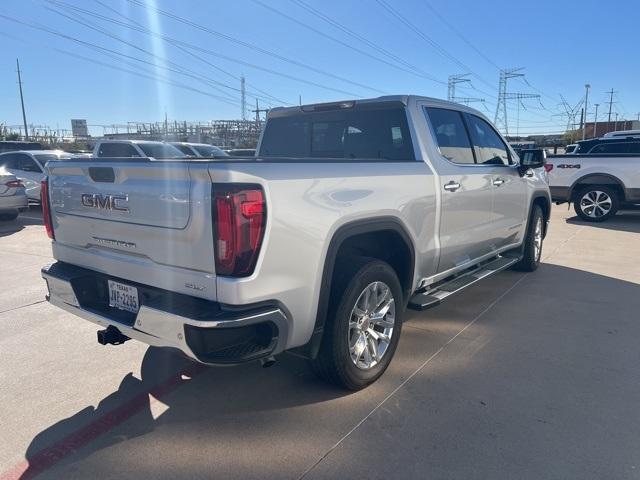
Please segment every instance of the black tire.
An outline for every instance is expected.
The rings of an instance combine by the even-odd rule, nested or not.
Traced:
[[[530,272],[535,271],[538,267],[541,261],[544,233],[544,216],[540,205],[533,205],[528,221],[526,235],[524,240],[521,260],[513,266],[516,270]],[[540,235],[541,235],[539,248],[536,248],[536,232],[537,228],[541,228]]]
[[[574,202],[574,209],[577,215],[583,220],[589,222],[603,222],[614,216],[617,212],[619,208],[619,198],[618,193],[615,189],[605,185],[590,185],[580,188],[575,195]],[[595,199],[605,200],[597,207],[593,206]],[[610,209],[606,210],[607,206]]]
[[[11,221],[16,220],[19,214],[20,213],[17,212],[13,213],[8,213],[0,214],[0,221]]]
[[[393,268],[383,261],[367,258],[357,258],[341,268],[334,279],[324,336],[318,356],[311,361],[313,370],[323,379],[349,390],[359,390],[374,382],[382,375],[393,358],[400,336],[405,305],[403,299],[401,285]],[[351,330],[349,325],[356,302],[361,298],[361,294],[375,282],[381,282],[388,287],[393,299],[395,318],[389,341],[377,364],[367,369],[356,365],[358,358],[353,361],[349,346]],[[369,349],[369,341],[377,342],[367,333],[362,333],[366,347],[363,349]],[[384,289],[384,285],[378,288]],[[370,325],[367,320],[366,325]]]

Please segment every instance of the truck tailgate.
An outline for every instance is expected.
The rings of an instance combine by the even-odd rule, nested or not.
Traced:
[[[215,277],[211,207],[211,181],[206,165],[188,162],[162,162],[145,159],[133,161],[102,161],[83,159],[48,163],[50,204],[55,235],[54,254],[57,259],[122,278],[199,297],[215,300]]]

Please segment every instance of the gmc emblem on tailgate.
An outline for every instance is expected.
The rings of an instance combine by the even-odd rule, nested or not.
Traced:
[[[104,195],[100,194],[81,194],[81,201],[82,205],[87,207],[105,210],[112,210],[125,212],[129,213],[129,208],[122,204],[128,202],[128,195],[114,195],[108,194]]]

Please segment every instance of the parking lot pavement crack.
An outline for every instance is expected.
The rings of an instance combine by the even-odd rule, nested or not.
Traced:
[[[520,284],[528,275],[523,275],[491,303],[462,328],[419,366],[403,381],[395,388],[353,427],[330,448],[314,463],[299,476],[297,480],[302,480],[336,449],[353,433],[411,380],[419,373],[434,359],[451,344],[464,332],[479,320],[496,305]]]
[[[40,304],[46,302],[46,300],[38,300],[40,301],[33,302],[28,304],[22,305],[8,309],[0,311],[0,315],[8,312],[14,311],[31,306]]]

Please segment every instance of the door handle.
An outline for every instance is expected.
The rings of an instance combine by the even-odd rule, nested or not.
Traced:
[[[447,191],[453,192],[460,188],[461,184],[453,181],[451,181],[444,185],[444,189]]]
[[[492,181],[493,185],[498,187],[505,183],[505,180],[499,177],[495,179],[494,178],[493,183]]]

